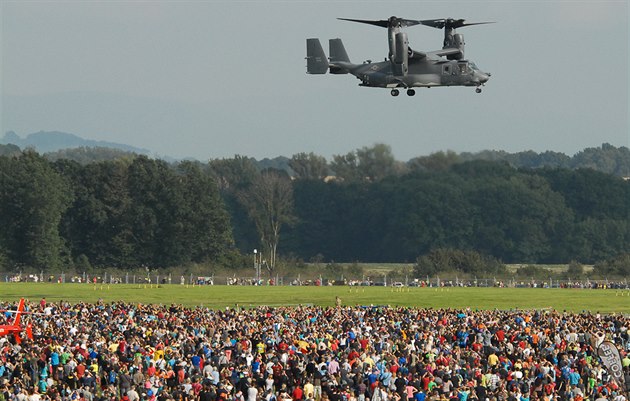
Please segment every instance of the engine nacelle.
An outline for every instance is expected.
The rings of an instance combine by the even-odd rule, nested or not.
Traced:
[[[393,69],[394,75],[399,76],[404,76],[408,73],[409,47],[407,34],[403,32],[400,32],[395,35],[395,52],[393,60]]]
[[[464,54],[465,48],[464,35],[457,33],[450,35],[445,35],[444,48],[457,48],[461,51],[457,54],[448,55],[447,58],[450,60],[460,60],[465,58]]]

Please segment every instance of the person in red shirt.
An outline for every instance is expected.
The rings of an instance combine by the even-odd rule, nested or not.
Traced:
[[[498,329],[496,333],[496,337],[499,343],[500,344],[504,342],[505,337],[505,333],[503,329]]]
[[[298,401],[303,399],[303,391],[301,387],[296,385],[292,393],[292,397],[294,401]]]
[[[272,366],[272,368],[274,379],[280,377],[283,370],[283,368],[282,364],[278,361]]]
[[[353,350],[349,353],[348,358],[349,363],[352,365],[355,361],[360,355],[356,350],[352,349]]]
[[[289,347],[287,343],[283,340],[278,344],[277,349],[281,352],[285,352],[287,351]]]
[[[86,367],[84,363],[82,362],[80,362],[76,367],[75,369],[76,377],[79,381],[84,375]]]

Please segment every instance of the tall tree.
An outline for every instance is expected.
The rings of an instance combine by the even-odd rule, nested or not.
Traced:
[[[331,168],[337,177],[347,181],[363,181],[374,182],[389,176],[398,175],[404,172],[407,168],[404,163],[396,161],[389,145],[378,143],[370,147],[364,147],[353,152],[343,155],[334,155],[331,164]]]
[[[330,173],[326,159],[322,156],[315,155],[313,152],[307,153],[302,152],[294,155],[290,160],[289,163],[290,168],[294,171],[296,179],[301,179],[320,180],[326,177]]]
[[[257,176],[250,187],[240,193],[240,199],[246,207],[249,215],[255,224],[261,241],[264,246],[269,257],[267,268],[271,277],[276,266],[277,253],[281,229],[285,224],[294,222],[293,209],[293,191],[291,181],[287,174],[274,170],[264,170]]]
[[[248,190],[259,173],[252,159],[242,156],[236,155],[232,158],[214,159],[209,161],[208,168],[216,183],[226,208],[229,213],[233,236],[235,240],[236,247],[242,252],[248,254],[255,248],[260,248],[259,238],[256,227],[251,220],[246,207],[241,200],[240,193]]]
[[[333,159],[330,166],[332,170],[337,178],[347,182],[352,181],[358,181],[362,179],[361,173],[359,169],[359,162],[355,152],[351,152],[345,155],[333,155]]]
[[[90,264],[97,267],[110,266],[119,266],[123,267],[137,265],[135,248],[133,246],[133,227],[128,218],[131,201],[128,188],[128,161],[117,160],[89,164],[80,168],[76,162],[72,163],[59,161],[55,163],[58,169],[71,180],[75,193],[74,202],[64,217],[62,225],[62,231],[69,244],[74,258],[83,260],[87,258]]]
[[[446,171],[453,165],[457,163],[461,163],[460,157],[454,152],[450,150],[446,152],[439,152],[433,153],[428,156],[424,156],[413,158],[407,163],[408,167],[412,170]]]
[[[59,233],[59,226],[61,218],[71,201],[72,195],[68,182],[54,170],[49,162],[35,152],[28,149],[20,155],[9,157],[0,157],[0,228],[0,249],[5,248],[9,263],[37,268],[60,267],[64,262],[64,257],[67,253],[62,239]]]
[[[231,230],[229,216],[220,196],[216,183],[208,173],[203,171],[201,166],[197,163],[187,161],[181,163],[177,166],[178,178],[178,190],[181,194],[180,203],[177,207],[178,211],[178,224],[174,227],[178,229],[178,241],[183,251],[181,255],[185,261],[201,262],[212,261],[222,258],[229,251],[233,249],[234,243]]]
[[[378,143],[370,147],[364,147],[356,151],[359,168],[362,177],[370,181],[377,181],[386,177],[399,174],[404,167],[404,165],[396,161],[394,157],[390,146],[382,143]]]
[[[236,155],[232,158],[214,159],[209,161],[208,165],[216,181],[219,188],[222,192],[233,192],[240,189],[248,187],[253,181],[258,171],[255,166],[252,159],[240,155]]]

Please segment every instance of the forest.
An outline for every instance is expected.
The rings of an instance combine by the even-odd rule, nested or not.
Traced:
[[[496,268],[496,263],[586,263],[604,267],[612,274],[628,274],[630,267],[625,265],[630,244],[630,181],[623,178],[628,149],[604,144],[599,152],[586,151],[584,166],[558,154],[529,154],[529,160],[548,160],[526,168],[515,164],[526,157],[473,157],[469,154],[442,152],[404,162],[396,161],[387,145],[377,144],[333,157],[331,161],[312,153],[296,154],[280,167],[263,167],[251,158],[238,156],[206,162],[186,161],[171,163],[142,156],[113,152],[109,160],[101,155],[90,160],[84,148],[79,163],[70,151],[52,156],[8,146],[0,146],[0,269],[6,272],[24,268],[162,268],[200,264],[242,267],[254,248],[264,250],[270,270],[281,260],[340,262],[417,262],[440,256],[443,249],[475,256],[475,263]],[[608,166],[607,172],[597,171],[597,165]]]

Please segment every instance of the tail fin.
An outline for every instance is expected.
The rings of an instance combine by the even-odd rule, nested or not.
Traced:
[[[25,301],[24,298],[21,298],[19,302],[18,308],[17,312],[13,321],[13,325],[15,326],[19,326],[20,324],[22,312],[23,312],[24,308]]]
[[[19,329],[21,320],[21,316],[24,309],[25,300],[22,298],[19,303],[18,305],[18,309],[16,313],[15,317],[12,323],[12,326],[16,327],[18,330],[13,331],[13,334],[16,344],[20,344],[21,343],[21,339]]]
[[[330,72],[332,74],[346,74],[349,72],[348,69],[343,66],[339,65],[335,63],[350,63],[350,61],[341,39],[329,39],[330,63],[331,61]]]
[[[311,38],[306,40],[307,48],[307,74],[324,74],[327,72],[329,65],[325,54],[320,42],[318,38]]]
[[[349,58],[346,51],[341,39],[337,38],[338,39],[330,39],[329,42],[330,58],[331,62],[350,62]]]

